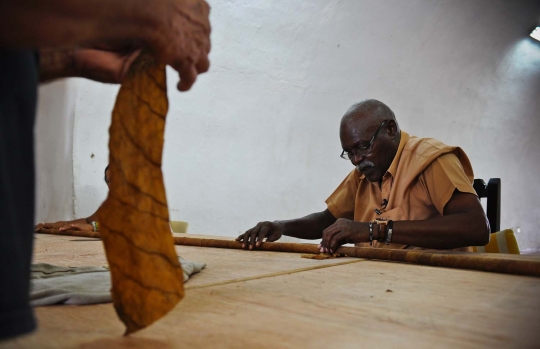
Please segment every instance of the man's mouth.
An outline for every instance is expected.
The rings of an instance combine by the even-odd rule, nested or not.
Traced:
[[[357,166],[358,171],[365,175],[369,173],[372,169],[373,171],[374,166],[370,164],[361,164]]]

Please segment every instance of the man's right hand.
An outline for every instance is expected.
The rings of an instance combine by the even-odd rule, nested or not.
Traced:
[[[40,231],[42,229],[58,229],[64,226],[67,223],[64,221],[58,221],[60,222],[50,223],[40,223],[36,225],[34,229],[35,229],[36,232]]]
[[[209,67],[208,55],[210,50],[210,35],[211,29],[209,21],[209,14],[210,8],[205,0],[166,0],[157,2],[151,2],[152,8],[146,10],[154,12],[156,29],[150,35],[147,42],[159,60],[169,65],[179,73],[180,81],[177,86],[180,91],[188,91],[195,81],[198,74],[206,72]]]
[[[248,230],[243,234],[237,237],[236,241],[242,241],[242,248],[247,249],[249,248],[250,250],[258,248],[263,242],[266,237],[266,242],[272,242],[278,240],[283,235],[285,228],[284,223],[277,221],[272,222],[267,221],[263,222],[260,222],[254,227]]]
[[[118,0],[64,1],[31,0],[19,1],[0,1],[0,43],[1,47],[48,49],[54,49],[74,47],[108,47],[115,50],[126,45],[149,50],[159,62],[169,65],[180,74],[179,90],[184,91],[189,90],[199,74],[207,71],[209,67],[210,36],[209,5],[203,0]],[[103,78],[102,73],[108,73],[109,69],[99,71],[102,67],[103,57],[85,57],[92,60],[85,63],[93,70],[90,76],[101,80],[117,82],[126,69],[118,69],[112,80],[107,75]],[[100,74],[95,75],[96,64]],[[104,63],[112,63],[108,57]],[[128,63],[133,56],[129,56]],[[130,65],[126,64],[119,68]]]

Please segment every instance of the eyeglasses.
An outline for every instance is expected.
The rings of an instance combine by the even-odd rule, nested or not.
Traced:
[[[380,130],[388,121],[389,120],[384,120],[381,124],[377,129],[375,133],[366,146],[363,146],[359,145],[349,152],[346,152],[344,149],[340,156],[340,157],[346,160],[353,160],[355,156],[362,155],[362,156],[368,154]]]

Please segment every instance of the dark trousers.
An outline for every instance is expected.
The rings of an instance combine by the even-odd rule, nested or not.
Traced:
[[[33,135],[36,107],[38,77],[37,72],[37,57],[32,50],[16,50],[0,49],[0,339],[5,339],[30,332],[36,327],[32,309],[29,304],[29,287],[30,267],[33,250],[34,203],[34,139]]]

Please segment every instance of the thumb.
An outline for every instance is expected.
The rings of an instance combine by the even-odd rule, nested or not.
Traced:
[[[132,64],[135,60],[140,54],[142,50],[141,49],[137,49],[130,53],[129,53],[125,59],[121,69],[120,74],[119,80],[122,81],[129,71],[130,68]]]

